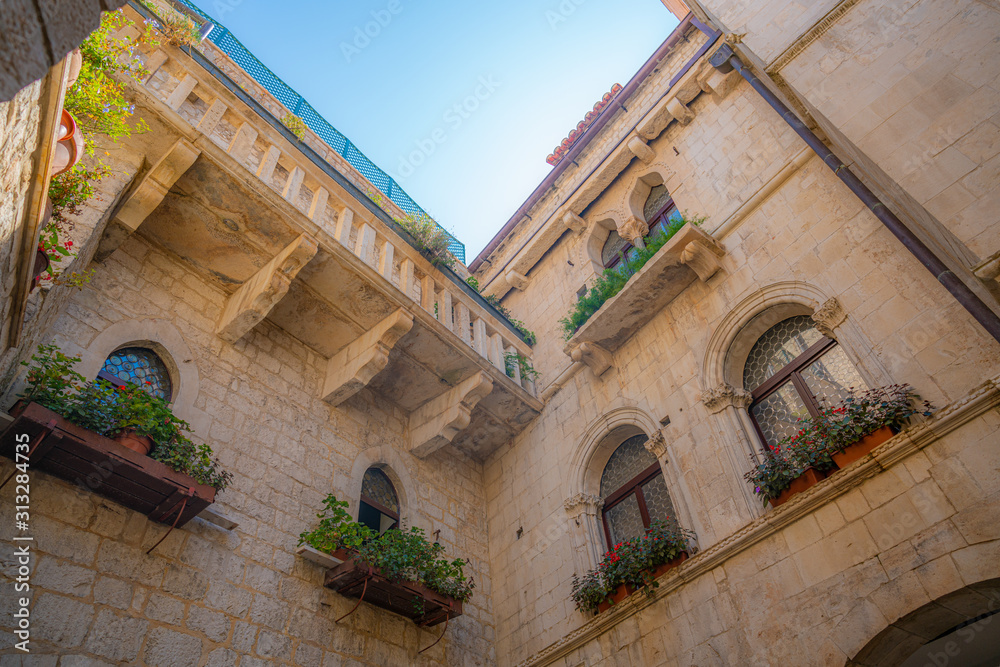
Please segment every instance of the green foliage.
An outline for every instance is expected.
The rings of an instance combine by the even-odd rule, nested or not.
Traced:
[[[454,266],[456,260],[448,248],[452,238],[431,218],[425,214],[415,215],[409,214],[402,218],[395,218],[396,222],[416,241],[425,254],[434,264],[450,267]]]
[[[338,549],[348,549],[355,559],[381,571],[382,575],[395,582],[416,582],[435,592],[463,601],[470,599],[476,582],[465,575],[464,568],[468,563],[461,559],[450,560],[444,557],[444,546],[427,540],[422,529],[413,527],[408,530],[390,529],[379,535],[364,525],[353,520],[347,512],[348,502],[339,500],[331,493],[324,501],[324,510],[316,515],[321,521],[315,529],[300,534],[299,545],[307,544],[323,552],[332,553]]]
[[[304,140],[307,127],[303,119],[291,113],[287,113],[281,120],[282,124],[286,126],[297,138],[300,142]]]
[[[537,380],[540,375],[526,357],[518,352],[506,352],[504,356],[506,373],[510,377],[514,378],[514,373],[515,367],[519,367],[521,379],[526,379],[533,382]]]
[[[597,569],[587,572],[581,579],[574,575],[572,597],[577,608],[582,611],[596,612],[599,604],[609,599],[618,586],[625,585],[651,596],[659,584],[653,577],[654,569],[679,557],[682,552],[690,552],[693,548],[691,544],[695,534],[681,528],[669,519],[665,521],[654,521],[643,535],[617,544],[605,554]]]
[[[867,435],[885,426],[898,430],[913,415],[919,412],[929,417],[933,409],[929,402],[923,401],[923,411],[914,406],[919,397],[907,384],[897,384],[868,390],[859,394],[852,389],[842,404],[835,407],[824,407],[818,416],[800,419],[798,432],[779,441],[766,451],[764,460],[743,476],[754,488],[754,493],[760,497],[765,506],[770,499],[777,498],[799,476],[809,467],[827,471],[835,467],[833,455],[843,451]]]
[[[197,445],[186,435],[191,432],[189,425],[175,416],[164,399],[153,396],[134,384],[114,386],[103,380],[88,381],[73,368],[81,358],[65,356],[55,345],[40,345],[30,364],[22,362],[29,369],[26,379],[26,389],[18,396],[24,400],[35,402],[54,411],[70,421],[101,435],[112,437],[128,429],[150,437],[155,443],[150,456],[177,471],[189,475],[200,483],[210,485],[221,491],[232,481],[232,474],[223,470],[207,444]]]
[[[191,46],[200,42],[201,37],[198,25],[190,17],[169,7],[158,8],[151,0],[140,0],[141,4],[156,16],[151,25],[166,37],[167,42],[175,46]]]
[[[537,337],[535,333],[527,329],[526,325],[521,321],[513,317],[510,311],[501,303],[500,299],[493,295],[486,295],[481,293],[479,282],[474,276],[470,276],[465,281],[482,296],[484,300],[507,319],[521,334],[524,341],[531,346],[535,345],[537,341]]]
[[[311,531],[306,531],[300,534],[298,545],[307,544],[320,551],[327,553],[332,553],[339,549],[357,550],[363,544],[375,536],[374,532],[368,527],[353,520],[346,509],[350,504],[346,501],[339,501],[334,494],[329,494],[324,500],[324,509],[316,515],[320,520],[319,525]]]
[[[567,316],[559,320],[562,327],[564,339],[569,340],[578,329],[608,300],[620,292],[634,275],[686,224],[700,226],[706,220],[701,217],[692,217],[685,212],[680,219],[671,220],[664,233],[659,233],[645,239],[645,248],[639,249],[635,257],[626,260],[624,264],[611,269],[606,269],[594,282],[579,299]]]

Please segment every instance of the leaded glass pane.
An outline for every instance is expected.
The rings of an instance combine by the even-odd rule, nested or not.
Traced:
[[[169,401],[171,397],[171,383],[166,366],[156,353],[149,349],[137,347],[127,347],[114,352],[106,359],[103,370],[116,378],[123,384],[133,383],[139,386],[149,394]]]
[[[623,248],[628,245],[628,241],[622,238],[617,231],[612,230],[607,240],[604,245],[602,252],[602,263],[606,266],[618,259]]]
[[[671,198],[670,193],[664,185],[657,185],[651,189],[650,193],[644,205],[644,218],[647,223],[658,213],[664,208]]]
[[[649,516],[651,521],[662,521],[670,523],[676,523],[676,516],[663,475],[659,473],[641,487]]]
[[[765,332],[756,343],[749,354],[744,371],[744,388],[749,391],[754,390],[804,352],[812,345],[824,338],[815,328],[813,321],[807,316],[797,316],[785,320]]]
[[[801,418],[810,416],[806,406],[791,382],[786,382],[773,393],[753,406],[751,411],[759,426],[768,444],[773,445],[784,437],[795,435],[799,429],[797,422]]]
[[[625,540],[640,536],[646,531],[644,526],[635,494],[631,494],[605,512],[611,539],[611,547]]]
[[[813,395],[828,406],[836,405],[843,402],[849,395],[852,388],[862,391],[868,388],[866,384],[848,358],[843,349],[838,346],[832,349],[810,365],[803,369],[801,373]]]
[[[362,495],[367,497],[373,500],[398,514],[399,508],[397,497],[391,482],[384,472],[374,467],[368,469],[363,477],[362,486]]]
[[[643,433],[629,438],[620,445],[611,456],[603,472],[601,482],[601,496],[606,498],[653,464],[657,462],[656,457],[645,448],[644,444],[648,438]]]

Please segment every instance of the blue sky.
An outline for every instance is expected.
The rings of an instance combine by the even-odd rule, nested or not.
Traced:
[[[516,0],[485,3],[454,0],[363,0],[348,3],[313,0],[194,0],[204,10],[229,28],[256,56],[308,100],[332,124],[396,180],[428,212],[466,245],[470,263],[551,169],[544,159],[614,82],[624,85],[678,24],[659,0]]]

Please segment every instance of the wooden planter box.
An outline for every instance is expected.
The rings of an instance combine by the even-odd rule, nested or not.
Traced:
[[[342,564],[327,571],[324,585],[348,597],[352,597],[409,618],[422,627],[433,626],[455,617],[462,615],[462,602],[435,592],[413,582],[394,582],[383,576],[379,570],[350,558]],[[422,610],[414,601],[418,599],[422,601]]]
[[[775,507],[785,503],[793,496],[807,489],[823,480],[826,475],[814,468],[807,468],[800,476],[793,480],[790,486],[786,489],[776,498],[769,499],[770,504]]]
[[[869,434],[832,457],[838,468],[842,469],[871,452],[875,448],[893,437],[894,433],[890,427],[885,426]]]
[[[50,410],[35,403],[18,403],[12,411],[13,422],[0,436],[0,455],[22,462],[16,456],[17,437],[28,433],[31,452],[29,459],[30,469],[42,470],[146,515],[153,520],[170,525],[181,526],[214,502],[215,488],[197,483],[193,478],[173,470],[159,462],[128,449],[107,438],[72,423]]]
[[[615,590],[609,600],[599,603],[597,613],[601,613],[619,603],[637,590],[636,588],[628,584],[621,584]],[[668,571],[677,567],[690,557],[687,552],[682,552],[678,557],[651,570],[653,579],[657,579]]]

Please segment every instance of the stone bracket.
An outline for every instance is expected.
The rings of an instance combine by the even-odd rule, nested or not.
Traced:
[[[702,281],[706,281],[714,275],[721,267],[721,260],[725,253],[724,249],[708,236],[706,238],[693,241],[687,244],[681,253],[680,260],[694,270]]]
[[[695,115],[693,111],[689,108],[677,98],[673,98],[667,102],[666,108],[669,114],[679,123],[686,126],[693,120]]]
[[[589,342],[583,342],[570,352],[571,359],[575,362],[582,362],[586,365],[593,371],[595,376],[599,377],[613,366],[613,355],[599,345]]]
[[[229,342],[236,342],[262,321],[288,291],[292,281],[303,267],[314,257],[318,250],[318,243],[306,234],[302,234],[237,289],[229,298],[217,325],[216,332],[220,337]]]
[[[412,412],[409,419],[411,435],[410,453],[422,458],[427,456],[452,441],[456,435],[467,427],[471,420],[471,412],[478,403],[492,391],[493,381],[485,372],[479,371],[443,394],[429,401]]]
[[[413,315],[401,307],[370,330],[338,352],[335,356],[329,359],[321,398],[334,405],[339,405],[362,389],[381,371],[387,366],[390,352],[402,336],[409,332],[413,325]]]
[[[158,207],[174,184],[194,163],[202,152],[185,139],[179,139],[142,177],[129,194],[119,206],[102,237],[95,255],[96,261],[103,261],[127,238],[136,231],[145,219]]]
[[[645,164],[651,164],[655,159],[655,153],[641,137],[633,135],[627,142],[627,146],[630,151]]]
[[[522,291],[526,289],[529,283],[528,277],[512,269],[506,271],[504,276],[508,284],[515,289]]]
[[[567,211],[562,218],[562,223],[566,228],[571,230],[578,235],[583,233],[587,229],[588,223],[580,216],[572,211]]]

